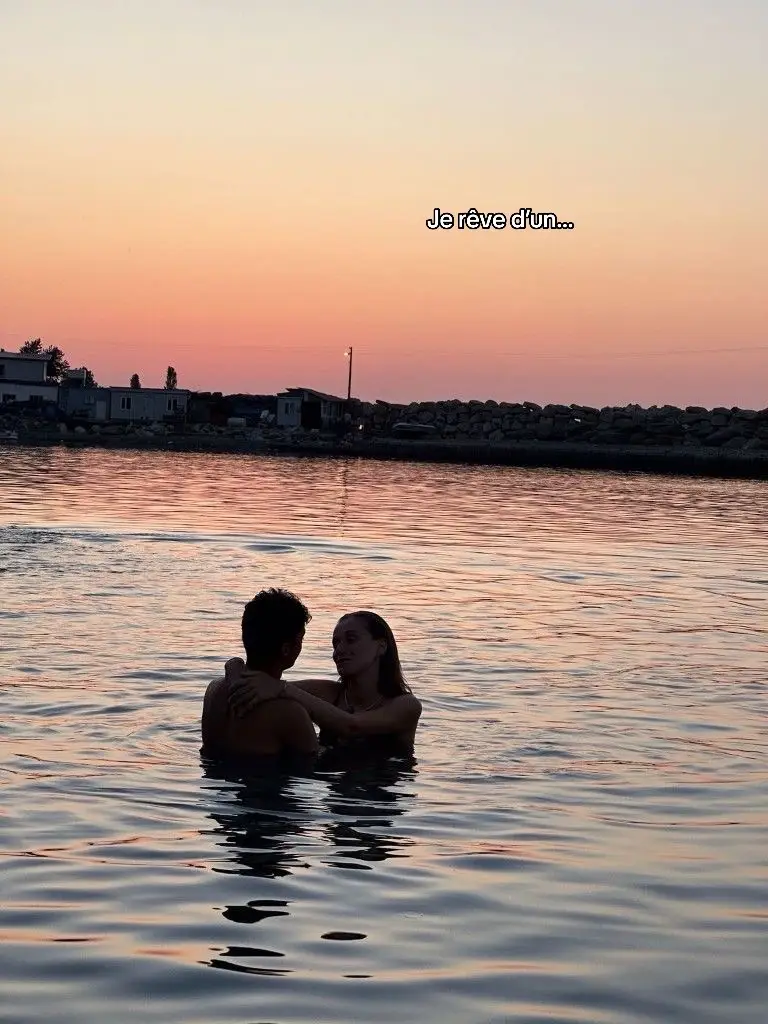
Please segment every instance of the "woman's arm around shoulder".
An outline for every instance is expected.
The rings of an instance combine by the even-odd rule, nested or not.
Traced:
[[[263,701],[282,692],[282,684],[260,672],[248,670],[242,658],[232,658],[227,661],[225,667],[225,676],[228,694],[227,699],[230,710],[238,717],[244,717],[252,711]],[[293,685],[326,701],[334,702],[337,698],[341,688],[338,680],[310,678],[298,681]],[[263,691],[266,684],[267,692]]]
[[[341,692],[341,683],[337,680],[326,678],[308,678],[295,681],[291,684],[307,693],[320,698],[331,703],[335,702]]]
[[[412,694],[404,694],[389,701],[382,707],[366,712],[351,713],[341,709],[291,684],[287,684],[285,694],[304,706],[311,717],[321,728],[325,728],[344,736],[353,736],[410,733],[416,729],[422,710],[421,702]]]

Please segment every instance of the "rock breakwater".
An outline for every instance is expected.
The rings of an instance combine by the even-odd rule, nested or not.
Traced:
[[[407,404],[350,402],[347,421],[327,431],[278,427],[273,423],[215,423],[134,424],[54,423],[39,417],[0,414],[0,433],[12,431],[20,444],[116,447],[201,452],[224,452],[356,456],[368,458],[675,473],[768,480],[768,410],[662,406],[646,408],[635,406],[595,408],[590,406],[448,400]]]
[[[450,400],[399,405],[382,402],[353,404],[353,414],[367,436],[381,437],[396,436],[395,426],[402,423],[419,424],[429,428],[432,437],[453,441],[486,441],[492,444],[511,442],[569,442],[598,445],[721,448],[728,450],[768,451],[768,408],[761,410],[719,407],[709,410],[695,405],[684,408],[668,405],[645,408],[638,405],[597,408],[580,405],[541,405],[531,402],[514,403],[508,402]]]

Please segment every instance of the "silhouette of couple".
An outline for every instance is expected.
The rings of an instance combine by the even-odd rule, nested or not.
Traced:
[[[355,611],[341,616],[333,631],[333,656],[339,679],[305,679],[291,684],[282,679],[283,672],[294,665],[301,651],[307,625],[312,618],[308,609],[294,594],[280,588],[261,591],[246,605],[242,619],[242,639],[247,659],[233,658],[226,663],[224,677],[212,680],[205,693],[202,716],[202,755],[213,758],[286,767],[314,762],[318,755],[326,762],[331,758],[379,759],[411,753],[422,707],[405,682],[394,635],[385,620],[372,611]]]

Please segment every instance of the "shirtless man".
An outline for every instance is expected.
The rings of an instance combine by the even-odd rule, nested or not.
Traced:
[[[246,717],[235,717],[228,707],[229,686],[223,677],[210,682],[204,697],[201,726],[203,755],[220,758],[279,758],[284,755],[312,756],[318,752],[318,741],[308,712],[296,701],[280,698],[265,701]],[[286,669],[292,667],[300,654],[307,624],[312,617],[305,605],[294,595],[283,589],[263,590],[246,605],[242,619],[242,641],[245,649],[248,669],[260,670],[278,681]]]

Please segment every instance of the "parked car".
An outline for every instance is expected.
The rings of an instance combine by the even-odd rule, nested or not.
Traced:
[[[392,436],[397,437],[415,439],[434,437],[438,436],[437,428],[433,425],[416,422],[406,422],[395,423],[392,429]]]

